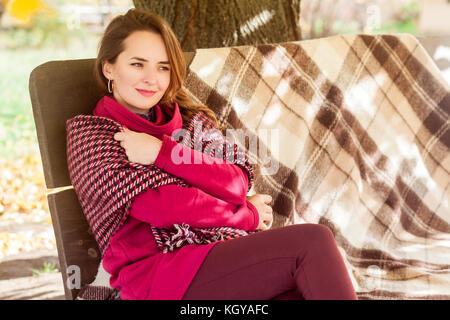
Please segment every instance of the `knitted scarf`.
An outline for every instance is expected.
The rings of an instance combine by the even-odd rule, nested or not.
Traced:
[[[148,121],[127,109],[106,95],[99,102],[93,115],[79,115],[66,122],[67,138],[67,162],[71,181],[85,215],[103,256],[109,246],[110,240],[115,233],[126,221],[134,198],[149,189],[171,184],[187,187],[191,186],[187,182],[162,170],[154,165],[143,165],[129,161],[124,150],[114,138],[115,132],[123,131],[124,125],[131,130],[151,134],[158,138],[174,130],[182,127],[189,132],[191,140],[183,139],[179,142],[191,147],[198,146],[198,140],[205,132],[216,128],[211,120],[201,111],[196,112],[184,125],[176,102],[172,110],[166,106],[155,105],[156,123]],[[161,229],[150,226],[158,247],[164,253],[187,244],[204,244],[220,240],[225,240],[247,235],[246,231],[229,227],[207,228],[193,228],[186,224],[176,225],[169,229]],[[225,137],[216,130],[214,135],[209,139],[201,139],[201,151],[214,157],[217,144],[223,146],[223,158],[243,168],[249,177],[249,191],[254,181],[254,169],[247,156],[238,146],[227,141]]]

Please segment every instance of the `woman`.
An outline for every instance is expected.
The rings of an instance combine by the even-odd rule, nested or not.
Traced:
[[[347,272],[330,230],[323,225],[303,224],[269,230],[268,226],[273,220],[270,195],[261,194],[245,197],[253,182],[253,168],[244,152],[227,141],[219,131],[214,113],[206,107],[192,102],[182,85],[185,74],[185,64],[179,43],[167,23],[157,15],[135,9],[110,21],[101,42],[95,68],[97,80],[107,93],[98,103],[92,116],[77,116],[67,122],[67,155],[72,183],[102,253],[104,269],[111,274],[111,286],[120,290],[123,299],[357,299]],[[183,142],[175,141],[181,131]]]

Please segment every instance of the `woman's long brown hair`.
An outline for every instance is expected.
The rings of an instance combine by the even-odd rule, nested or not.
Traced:
[[[170,64],[170,83],[164,95],[159,103],[167,105],[173,109],[173,101],[178,103],[183,120],[186,121],[197,111],[203,111],[215,124],[221,130],[214,112],[206,106],[201,104],[195,103],[183,86],[184,79],[186,75],[186,65],[181,47],[174,33],[169,25],[163,18],[156,14],[140,9],[130,9],[126,14],[115,17],[108,25],[99,44],[98,54],[95,63],[94,73],[98,83],[107,95],[107,80],[102,71],[102,66],[104,62],[115,63],[118,56],[124,49],[124,40],[132,33],[136,31],[149,31],[157,33],[161,35],[165,44]]]

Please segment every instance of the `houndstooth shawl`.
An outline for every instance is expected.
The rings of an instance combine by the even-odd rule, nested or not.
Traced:
[[[67,156],[69,172],[71,181],[89,225],[92,230],[102,255],[106,252],[112,237],[115,233],[124,223],[129,214],[133,199],[146,190],[166,185],[173,184],[186,187],[190,186],[187,182],[162,170],[154,165],[143,165],[129,161],[124,150],[113,137],[115,133],[123,130],[122,124],[108,118],[88,115],[80,115],[66,121],[67,137]],[[254,178],[254,169],[247,156],[236,144],[232,144],[221,134],[215,134],[207,139],[202,139],[206,131],[216,128],[210,119],[202,112],[198,110],[182,127],[189,132],[190,141],[184,137],[180,142],[192,148],[196,145],[195,141],[202,141],[202,151],[210,156],[216,157],[216,150],[220,150],[217,146],[223,145],[223,158],[243,168],[248,176],[248,191],[252,186]],[[165,253],[181,246],[194,243],[202,244],[248,235],[246,231],[233,228],[223,227],[206,229],[192,228],[188,225],[175,225],[169,229],[160,229],[151,227],[158,248]]]

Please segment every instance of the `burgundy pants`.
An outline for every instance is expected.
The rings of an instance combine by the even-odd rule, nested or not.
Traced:
[[[251,300],[312,299],[319,300],[332,299],[337,300],[358,299],[332,233],[328,227],[317,224],[297,224],[256,233],[248,236],[230,240],[217,244],[209,253],[182,299],[189,300]]]

